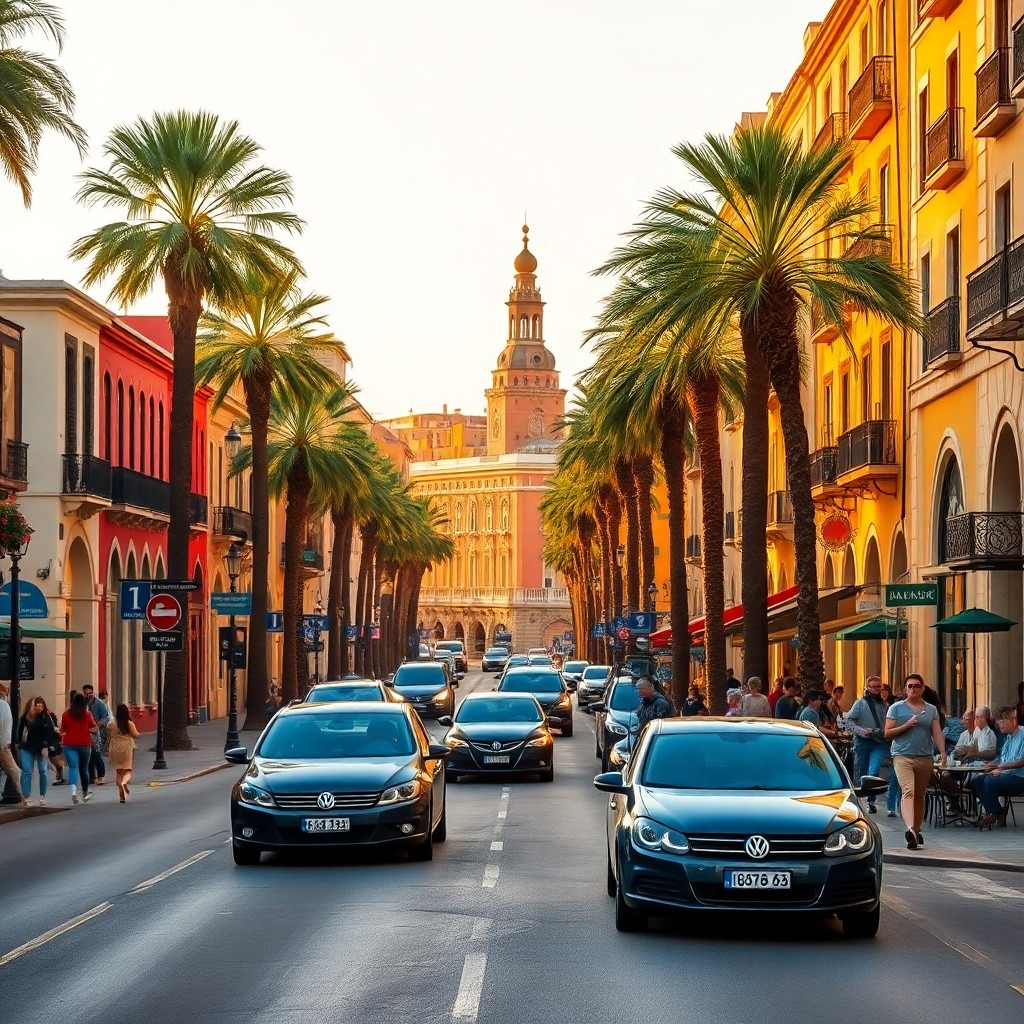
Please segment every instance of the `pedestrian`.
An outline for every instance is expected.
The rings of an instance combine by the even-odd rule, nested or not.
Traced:
[[[695,683],[689,687],[689,693],[679,714],[683,717],[704,716],[708,716],[709,712],[704,702],[700,688]]]
[[[977,821],[978,828],[994,825],[1005,826],[1007,809],[999,798],[1024,794],[1024,729],[1019,725],[1016,706],[1009,705],[998,710],[997,726],[1006,739],[998,756],[988,764],[986,771],[976,776],[971,782],[984,812]]]
[[[639,735],[644,726],[653,719],[671,717],[673,713],[672,705],[664,695],[656,691],[654,681],[647,676],[643,676],[637,681],[636,688],[640,699],[640,703],[636,710],[637,722],[637,735]]]
[[[819,711],[822,700],[822,694],[818,691],[814,689],[809,689],[804,696],[804,704],[797,716],[797,721],[807,722],[815,726],[820,728],[821,722]]]
[[[726,694],[727,704],[727,708],[725,712],[725,717],[739,717],[740,705],[742,697],[741,693],[739,689],[729,689]]]
[[[795,679],[789,677],[784,680],[783,687],[783,693],[776,703],[774,717],[777,719],[796,720],[799,714],[800,706],[797,696],[799,689]]]
[[[47,757],[55,772],[54,786],[65,785],[66,761],[59,735],[59,722],[55,713],[47,707],[45,712],[52,722],[54,738],[47,751]]]
[[[727,677],[725,682],[727,690],[732,688],[741,689],[741,684],[740,679],[736,678],[731,667],[727,669]]]
[[[882,699],[882,685],[880,676],[873,674],[867,677],[864,695],[855,702],[846,716],[847,727],[853,732],[854,740],[855,773],[858,781],[865,775],[880,777],[883,763],[890,753],[890,745],[885,735],[885,723],[888,707]],[[876,797],[872,794],[867,797],[868,813],[877,814]]]
[[[749,717],[770,718],[774,716],[768,698],[761,692],[762,682],[759,676],[751,676],[747,683],[748,692],[741,698],[739,714],[743,717]]]
[[[0,680],[0,794],[5,786],[3,781],[5,774],[10,780],[12,785],[19,795],[22,806],[30,806],[21,787],[20,779],[22,772],[15,760],[10,748],[13,730],[13,716],[9,702],[10,683],[5,680]]]
[[[927,791],[932,778],[934,766],[934,752],[938,749],[940,769],[946,769],[945,743],[942,736],[938,709],[923,698],[924,682],[920,675],[910,673],[904,682],[905,698],[893,704],[888,710],[885,722],[885,737],[890,740],[894,767],[902,793],[902,817],[907,826],[905,834],[908,849],[914,850],[924,844],[921,828],[923,824]]]
[[[776,678],[771,689],[767,695],[767,699],[772,710],[772,715],[774,716],[778,701],[783,696],[784,692],[783,688],[784,680],[781,676]]]
[[[845,690],[844,685],[833,685],[827,704],[832,717],[836,722],[844,713],[842,703]]]
[[[93,738],[98,732],[98,727],[87,707],[87,702],[84,693],[75,693],[72,698],[70,708],[61,716],[60,735],[67,761],[72,803],[79,804],[78,783],[82,784],[82,801],[88,802],[93,795],[89,790],[89,767],[93,749]]]
[[[85,699],[87,708],[97,726],[97,731],[93,734],[92,747],[88,768],[90,781],[98,785],[104,785],[106,769],[103,757],[106,745],[107,728],[111,717],[109,708],[104,700],[94,695],[94,686],[90,683],[85,683],[82,689]]]
[[[26,806],[31,806],[32,777],[34,772],[39,776],[39,807],[45,807],[48,786],[47,755],[50,745],[57,740],[57,733],[42,697],[35,697],[27,701],[18,725],[18,748],[22,771],[21,784]]]
[[[125,803],[129,796],[129,786],[133,771],[133,759],[138,731],[130,718],[128,705],[123,703],[116,706],[114,722],[108,729],[108,752],[111,763],[114,767],[120,803]]]

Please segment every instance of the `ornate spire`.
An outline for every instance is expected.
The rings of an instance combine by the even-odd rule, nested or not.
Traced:
[[[529,229],[528,225],[524,224],[522,228],[523,234],[523,248],[514,261],[514,267],[517,274],[535,274],[537,267],[537,259],[529,250],[528,245],[529,239],[528,235]]]

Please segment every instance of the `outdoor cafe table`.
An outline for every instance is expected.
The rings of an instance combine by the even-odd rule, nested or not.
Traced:
[[[985,771],[985,765],[956,765],[948,764],[944,769],[935,764],[933,771],[933,784],[929,792],[936,802],[935,811],[932,816],[933,826],[940,827],[952,824],[961,827],[974,825],[975,798],[970,783],[971,776],[976,773]],[[947,775],[956,782],[956,793],[946,793],[941,786],[943,775]],[[956,801],[954,809],[947,810],[947,801]]]

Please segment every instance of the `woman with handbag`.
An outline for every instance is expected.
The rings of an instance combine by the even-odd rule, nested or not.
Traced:
[[[120,802],[125,803],[129,795],[129,784],[133,770],[133,759],[138,732],[134,724],[130,719],[128,706],[123,703],[116,706],[113,725],[109,727],[107,740],[109,759],[115,770]]]
[[[48,784],[47,755],[51,743],[57,742],[57,734],[42,697],[35,697],[26,702],[18,727],[18,748],[22,771],[21,778],[22,790],[27,806],[31,806],[31,792],[33,773],[37,774],[39,782],[39,807],[45,807]]]

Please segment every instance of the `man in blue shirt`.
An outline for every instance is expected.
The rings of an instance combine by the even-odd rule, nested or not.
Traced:
[[[1015,707],[1008,706],[1000,709],[997,718],[998,729],[1006,738],[999,755],[986,765],[986,771],[973,777],[972,785],[985,812],[978,820],[979,827],[990,826],[994,824],[1005,825],[1005,811],[999,797],[1024,794],[1024,729],[1019,725]]]

